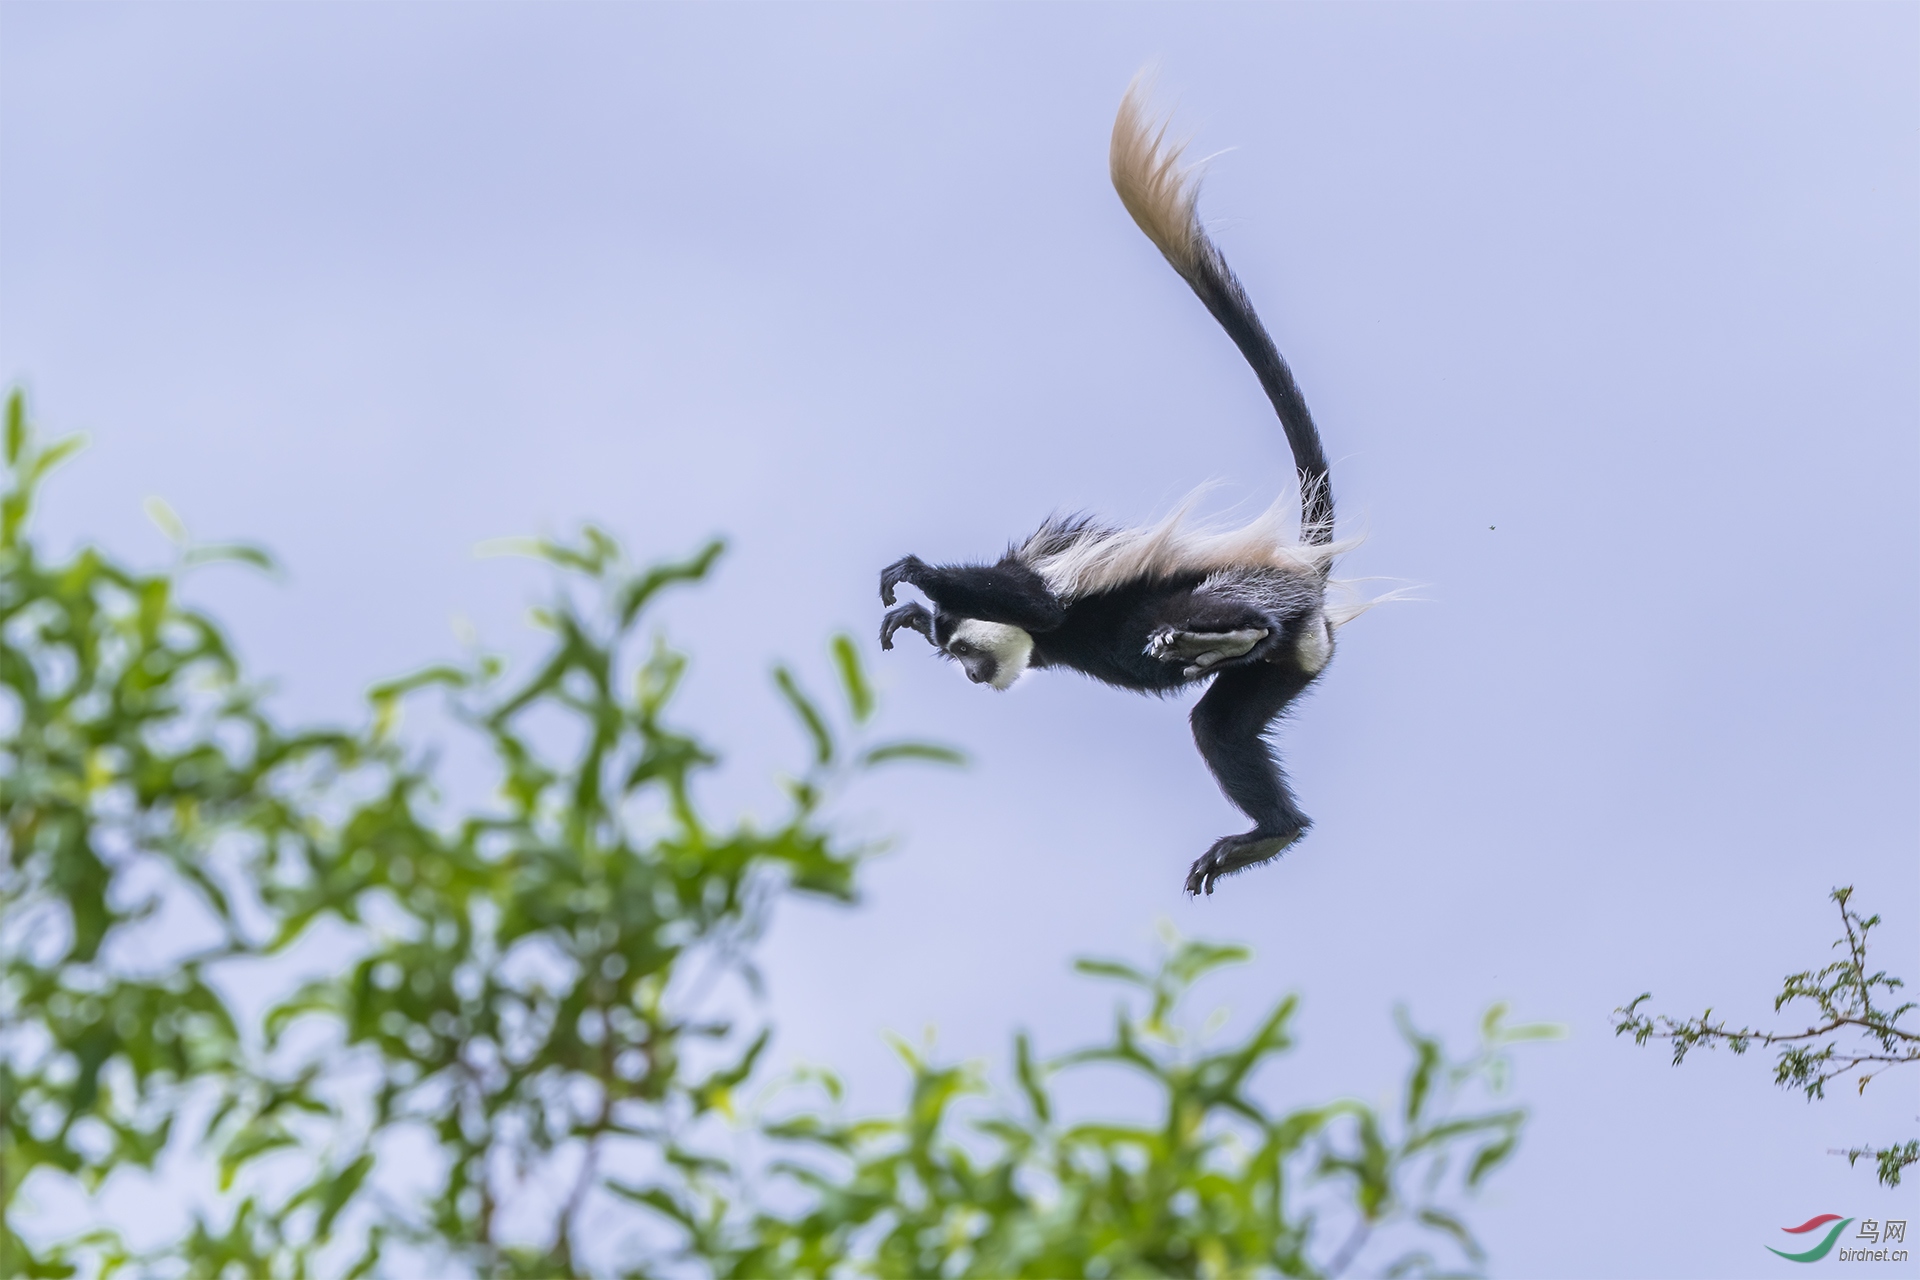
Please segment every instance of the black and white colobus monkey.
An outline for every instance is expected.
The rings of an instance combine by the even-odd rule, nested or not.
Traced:
[[[1328,664],[1341,611],[1329,612],[1325,591],[1334,554],[1332,501],[1322,444],[1294,378],[1196,213],[1197,178],[1180,164],[1181,148],[1149,121],[1141,81],[1134,82],[1119,109],[1110,146],[1111,177],[1126,210],[1237,344],[1271,399],[1289,443],[1298,473],[1300,524],[1295,537],[1285,500],[1245,528],[1223,533],[1192,528],[1185,506],[1156,526],[1118,530],[1081,517],[1051,519],[992,565],[930,565],[911,555],[885,568],[880,581],[882,601],[890,607],[902,582],[918,588],[934,606],[906,603],[886,613],[880,635],[885,649],[902,627],[918,631],[980,683],[1006,690],[1029,668],[1068,667],[1122,688],[1162,694],[1211,678],[1190,719],[1198,747],[1226,795],[1255,823],[1250,831],[1218,840],[1190,869],[1186,890],[1211,894],[1217,879],[1278,856],[1310,827],[1264,737],[1277,719]]]

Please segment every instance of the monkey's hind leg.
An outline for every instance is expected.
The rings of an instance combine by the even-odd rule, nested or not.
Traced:
[[[1171,660],[1182,659],[1207,661],[1207,665],[1224,658],[1242,656],[1251,650],[1272,631],[1265,627],[1251,627],[1234,630],[1185,630],[1164,626],[1149,637],[1146,652],[1152,657]]]
[[[1145,651],[1148,656],[1158,660],[1183,664],[1183,674],[1189,678],[1203,674],[1210,668],[1224,661],[1245,656],[1272,632],[1270,628],[1254,627],[1232,630],[1184,630],[1169,626],[1161,628],[1150,636]]]
[[[1219,839],[1191,868],[1184,887],[1189,894],[1212,893],[1216,880],[1275,857],[1300,838],[1311,824],[1296,804],[1284,774],[1263,736],[1272,722],[1313,678],[1292,665],[1261,664],[1223,670],[1195,707],[1191,717],[1196,743],[1226,796],[1256,823],[1252,831]]]

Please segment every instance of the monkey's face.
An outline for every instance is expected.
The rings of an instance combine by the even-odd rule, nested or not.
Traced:
[[[1024,630],[1015,626],[966,618],[956,624],[942,646],[946,654],[962,665],[971,681],[1006,690],[1027,670],[1033,647],[1032,637]]]

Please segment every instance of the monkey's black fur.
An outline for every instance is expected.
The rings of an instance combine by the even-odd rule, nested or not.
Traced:
[[[1326,666],[1333,646],[1324,593],[1332,552],[1333,505],[1323,447],[1301,392],[1240,285],[1194,216],[1192,189],[1157,136],[1140,123],[1138,100],[1131,91],[1114,128],[1114,181],[1130,211],[1242,351],[1276,409],[1294,457],[1300,485],[1301,524],[1298,542],[1277,545],[1242,535],[1238,541],[1185,534],[1175,522],[1153,531],[1117,531],[1081,518],[1051,521],[992,565],[932,565],[908,555],[882,571],[881,600],[891,607],[901,583],[918,588],[935,608],[912,602],[889,610],[881,628],[883,649],[902,628],[915,630],[964,667],[972,680],[1005,689],[1028,667],[1073,669],[1120,688],[1162,695],[1211,678],[1191,717],[1196,744],[1227,797],[1254,822],[1252,830],[1220,839],[1191,867],[1186,890],[1211,893],[1218,878],[1275,857],[1310,828],[1266,739],[1275,722]]]

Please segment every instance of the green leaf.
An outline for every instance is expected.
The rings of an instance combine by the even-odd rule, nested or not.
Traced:
[[[1505,1002],[1498,1002],[1488,1008],[1482,1022],[1482,1037],[1488,1044],[1501,1045],[1529,1041],[1548,1040],[1565,1038],[1568,1033],[1567,1027],[1559,1024],[1542,1023],[1507,1026],[1504,1021],[1510,1007]],[[1651,995],[1644,993],[1622,1012],[1631,1015],[1634,1008]]]
[[[607,1177],[603,1183],[607,1190],[628,1200],[651,1208],[680,1225],[691,1230],[698,1227],[698,1219],[665,1190],[657,1186],[644,1187],[629,1183],[614,1177]]]
[[[436,685],[454,689],[464,688],[472,682],[469,673],[452,665],[438,664],[402,677],[377,684],[368,691],[368,700],[378,703],[392,701],[424,687]]]
[[[1037,1118],[1043,1124],[1051,1121],[1051,1106],[1042,1079],[1042,1069],[1034,1062],[1030,1040],[1024,1031],[1016,1035],[1016,1076]]]
[[[383,1255],[383,1246],[389,1232],[384,1225],[376,1224],[369,1229],[365,1246],[359,1257],[342,1276],[342,1280],[359,1280],[374,1273]]]
[[[763,1029],[733,1066],[715,1072],[691,1089],[695,1101],[696,1115],[713,1109],[729,1115],[731,1109],[730,1093],[749,1077],[771,1039],[771,1029]]]
[[[474,546],[473,553],[476,558],[488,558],[513,556],[533,558],[542,558],[542,548],[545,544],[539,539],[524,537],[505,537],[484,540]]]
[[[1500,1028],[1498,1043],[1503,1045],[1523,1042],[1567,1039],[1571,1032],[1565,1024],[1549,1023],[1532,1023]]]
[[[1154,985],[1152,979],[1138,969],[1117,961],[1088,958],[1076,958],[1073,963],[1073,970],[1087,976],[1112,979],[1149,989]]]
[[[10,467],[17,464],[27,441],[27,431],[24,408],[24,393],[18,388],[14,388],[8,395],[6,407],[5,442],[5,461]]]
[[[1525,1113],[1517,1109],[1443,1121],[1421,1132],[1407,1142],[1405,1150],[1409,1154],[1445,1144],[1457,1138],[1489,1130],[1505,1130],[1511,1132],[1524,1122]]]
[[[1420,1211],[1417,1216],[1419,1221],[1428,1226],[1443,1231],[1454,1239],[1476,1265],[1484,1260],[1486,1254],[1471,1233],[1459,1219],[1438,1209],[1428,1208]]]
[[[230,1190],[240,1167],[255,1158],[268,1152],[297,1145],[296,1139],[276,1123],[248,1127],[235,1136],[222,1151],[219,1163],[220,1170],[219,1185],[222,1191]]]
[[[172,507],[159,496],[150,496],[143,500],[143,509],[150,520],[168,540],[178,546],[186,546],[189,541],[188,531],[184,523]]]
[[[359,1156],[336,1175],[324,1192],[315,1226],[315,1236],[323,1241],[328,1238],[333,1224],[338,1215],[352,1199],[375,1162],[371,1152]]]
[[[875,708],[875,699],[862,667],[858,651],[852,638],[844,632],[833,636],[831,648],[853,719],[856,724],[865,724],[871,717]]]
[[[1165,963],[1165,970],[1178,986],[1191,985],[1207,972],[1222,966],[1247,962],[1251,957],[1251,951],[1243,946],[1231,944],[1223,945],[1188,939],[1182,941]]]
[[[623,629],[630,626],[641,611],[656,593],[670,584],[702,581],[725,550],[724,540],[714,539],[689,559],[656,567],[626,587],[617,603],[616,610],[620,625]]]
[[[870,767],[898,760],[917,760],[964,767],[968,762],[968,757],[961,750],[930,743],[902,741],[878,745],[861,753],[857,760],[861,767]]]
[[[1441,1045],[1437,1040],[1422,1034],[1414,1027],[1403,1009],[1395,1009],[1395,1018],[1404,1037],[1415,1050],[1415,1065],[1408,1079],[1403,1118],[1408,1126],[1417,1126],[1423,1117],[1427,1101],[1436,1076],[1444,1066],[1444,1057]]]
[[[88,442],[88,437],[82,432],[63,438],[40,452],[34,459],[28,477],[29,483],[36,483],[67,458],[84,448]]]
[[[181,558],[182,566],[191,567],[212,563],[231,562],[247,564],[270,574],[279,572],[279,566],[271,554],[262,548],[247,543],[219,543],[196,545],[185,550]]]
[[[1509,1132],[1499,1140],[1483,1148],[1475,1154],[1469,1166],[1466,1180],[1469,1187],[1477,1187],[1482,1180],[1510,1157],[1516,1148],[1518,1139],[1518,1132]]]
[[[774,678],[776,685],[805,727],[813,741],[816,763],[823,766],[831,762],[834,754],[834,742],[825,720],[813,702],[804,694],[790,670],[784,664],[774,668]]]

